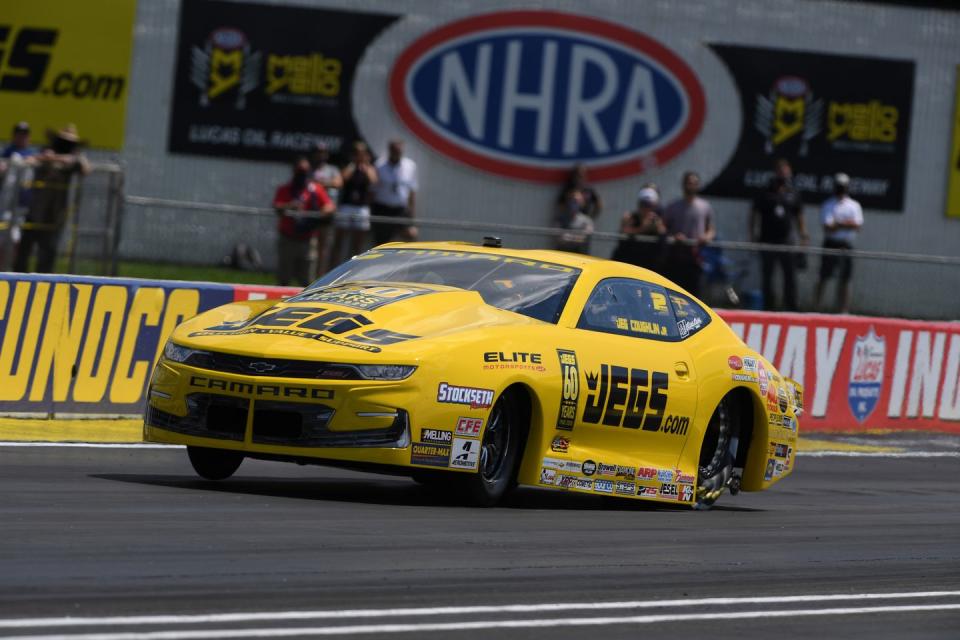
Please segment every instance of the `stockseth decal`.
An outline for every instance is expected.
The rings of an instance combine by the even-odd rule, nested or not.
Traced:
[[[478,438],[481,432],[483,425],[483,420],[479,418],[459,417],[457,422],[455,431],[456,435],[469,437]]]
[[[848,390],[848,397],[850,408],[857,421],[862,423],[873,411],[878,403],[882,387],[885,362],[886,345],[885,340],[876,334],[872,325],[867,334],[856,338],[850,368],[850,378]]]
[[[454,468],[471,469],[476,469],[478,464],[480,447],[480,442],[474,439],[454,438],[453,445],[450,461],[450,466]]]
[[[477,388],[454,386],[443,382],[438,386],[437,401],[443,403],[470,405],[471,409],[488,408],[492,406],[494,394],[493,390]]]
[[[427,443],[444,444],[449,445],[452,441],[452,433],[449,431],[423,428],[425,429],[421,429],[421,434],[420,441]]]
[[[557,349],[561,372],[561,380],[562,386],[560,406],[556,426],[557,430],[573,430],[576,419],[580,387],[579,368],[575,351]]]
[[[633,176],[648,167],[664,165],[692,144],[702,126],[705,112],[703,90],[691,69],[677,56],[655,40],[619,25],[586,16],[547,11],[506,11],[477,16],[451,23],[422,36],[401,53],[390,75],[390,95],[398,115],[410,130],[438,152],[476,168],[515,179],[554,182],[565,178],[573,161],[585,162],[594,181]]]
[[[589,392],[583,413],[583,422],[635,429],[641,428],[645,431],[662,431],[664,412],[667,405],[669,376],[663,372],[649,372],[645,369],[630,368],[613,365],[602,364],[599,374],[585,374]]]

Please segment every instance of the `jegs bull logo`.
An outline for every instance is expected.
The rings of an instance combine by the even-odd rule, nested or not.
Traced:
[[[872,413],[878,403],[882,387],[885,361],[885,339],[877,335],[872,325],[866,335],[857,337],[854,347],[850,369],[850,380],[848,390],[848,397],[849,405],[854,416],[861,424]]]

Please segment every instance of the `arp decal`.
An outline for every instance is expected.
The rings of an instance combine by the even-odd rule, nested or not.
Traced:
[[[392,344],[420,337],[376,328],[366,328],[373,322],[364,315],[314,306],[284,306],[271,308],[251,319],[237,322],[227,322],[190,333],[191,337],[218,335],[269,334],[284,335],[316,340],[330,344],[373,352],[381,352],[380,346]],[[327,334],[343,336],[343,340]]]
[[[583,412],[582,422],[617,427],[682,434],[686,432],[686,426],[674,424],[666,425],[663,420],[668,398],[669,377],[667,373],[612,365],[602,364],[599,374],[586,373],[587,387],[589,391]]]
[[[653,39],[617,24],[586,16],[549,11],[508,11],[481,15],[450,23],[422,36],[400,54],[389,78],[391,100],[402,121],[421,139],[440,153],[476,168],[511,178],[553,182],[563,178],[573,160],[588,164],[593,180],[615,179],[639,173],[649,166],[662,166],[689,146],[701,130],[705,111],[703,91],[694,73],[678,56]]]
[[[562,388],[560,405],[556,428],[560,430],[573,430],[576,419],[580,385],[579,370],[576,353],[568,350],[557,349],[560,364]]]

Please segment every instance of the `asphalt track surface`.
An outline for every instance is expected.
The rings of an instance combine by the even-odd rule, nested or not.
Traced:
[[[496,509],[467,508],[402,478],[247,460],[233,479],[214,484],[195,479],[182,449],[0,446],[0,636],[166,640],[257,637],[522,638],[871,638],[959,638],[960,634],[960,460],[953,440],[936,443],[937,455],[909,457],[799,455],[797,472],[771,491],[727,496],[708,513],[547,490],[520,489]]]

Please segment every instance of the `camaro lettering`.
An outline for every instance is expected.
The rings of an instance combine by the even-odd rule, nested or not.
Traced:
[[[493,390],[477,388],[455,386],[442,382],[438,388],[437,401],[442,403],[461,404],[469,405],[472,408],[488,408],[492,406],[494,394]]]
[[[583,422],[650,431],[660,431],[668,398],[667,394],[669,378],[667,373],[602,364],[599,374],[587,374],[586,379],[589,392],[583,414]]]
[[[203,376],[193,375],[189,381],[189,385],[193,387],[246,395],[324,400],[333,398],[334,394],[333,390],[307,387],[267,384],[255,384]]]

